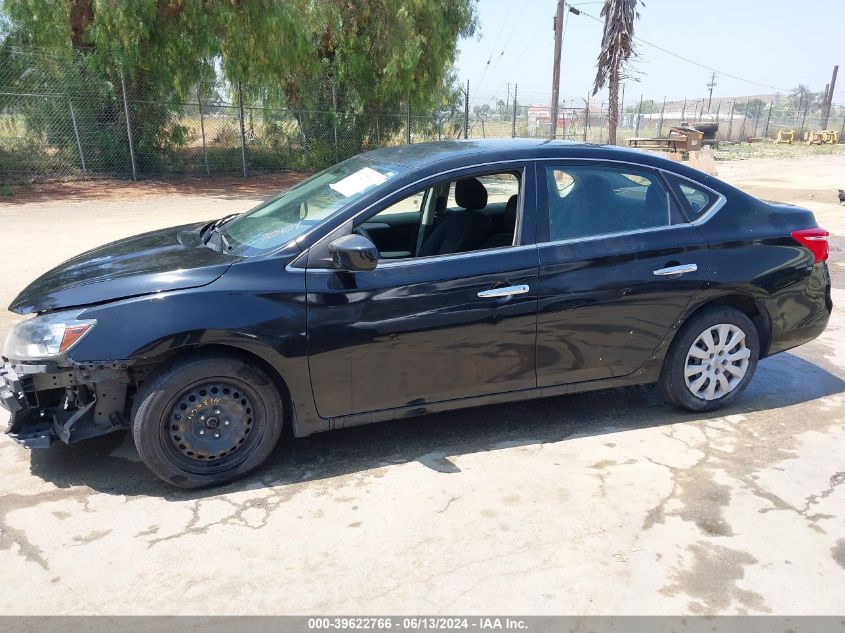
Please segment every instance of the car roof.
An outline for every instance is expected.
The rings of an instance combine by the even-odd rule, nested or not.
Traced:
[[[492,162],[513,159],[550,158],[599,158],[649,164],[673,162],[640,151],[611,146],[560,140],[523,138],[451,140],[400,145],[373,150],[362,155],[378,163],[402,166],[410,169],[442,163],[462,162],[467,164],[481,162]]]
[[[724,194],[747,196],[739,190],[713,176],[692,168],[677,160],[672,160],[652,152],[609,145],[586,143],[575,141],[529,138],[450,140],[400,145],[378,149],[359,155],[368,158],[375,164],[402,167],[410,176],[419,177],[473,165],[516,160],[549,159],[581,159],[614,161],[646,166],[671,172],[708,186]]]

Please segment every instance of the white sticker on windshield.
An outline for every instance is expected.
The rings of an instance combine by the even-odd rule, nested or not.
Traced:
[[[345,197],[349,197],[359,193],[372,186],[382,184],[388,177],[368,167],[365,167],[335,183],[329,185],[331,189],[336,191]]]

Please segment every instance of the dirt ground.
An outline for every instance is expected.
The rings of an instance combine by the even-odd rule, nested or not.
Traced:
[[[715,415],[690,415],[666,406],[653,388],[628,388],[428,416],[286,441],[255,476],[221,489],[197,492],[176,491],[147,474],[126,434],[30,453],[0,436],[0,614],[30,614],[538,613],[553,614],[841,614],[845,609],[845,254],[845,206],[837,205],[836,190],[845,187],[845,153],[795,159],[760,159],[719,163],[720,177],[758,196],[807,206],[834,236],[831,262],[836,310],[825,334],[811,344],[760,362],[755,379],[738,404]],[[21,287],[42,272],[81,250],[133,233],[243,211],[298,177],[169,184],[92,183],[56,186],[0,199],[3,227],[0,302],[6,306]],[[0,336],[20,316],[0,313]]]

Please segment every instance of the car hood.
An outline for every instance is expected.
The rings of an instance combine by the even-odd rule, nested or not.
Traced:
[[[201,243],[199,231],[207,222],[164,229],[127,238],[90,250],[67,261],[36,279],[17,296],[9,307],[11,311],[23,314],[87,305],[150,293],[203,286],[217,279],[239,258],[212,250]]]

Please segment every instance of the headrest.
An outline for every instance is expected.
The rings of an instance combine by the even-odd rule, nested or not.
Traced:
[[[508,199],[503,217],[504,227],[507,232],[511,232],[515,230],[516,225],[517,211],[518,195],[514,194]]]
[[[455,188],[455,199],[458,205],[467,210],[480,210],[487,206],[487,190],[479,180],[475,178],[469,178],[457,181]]]

